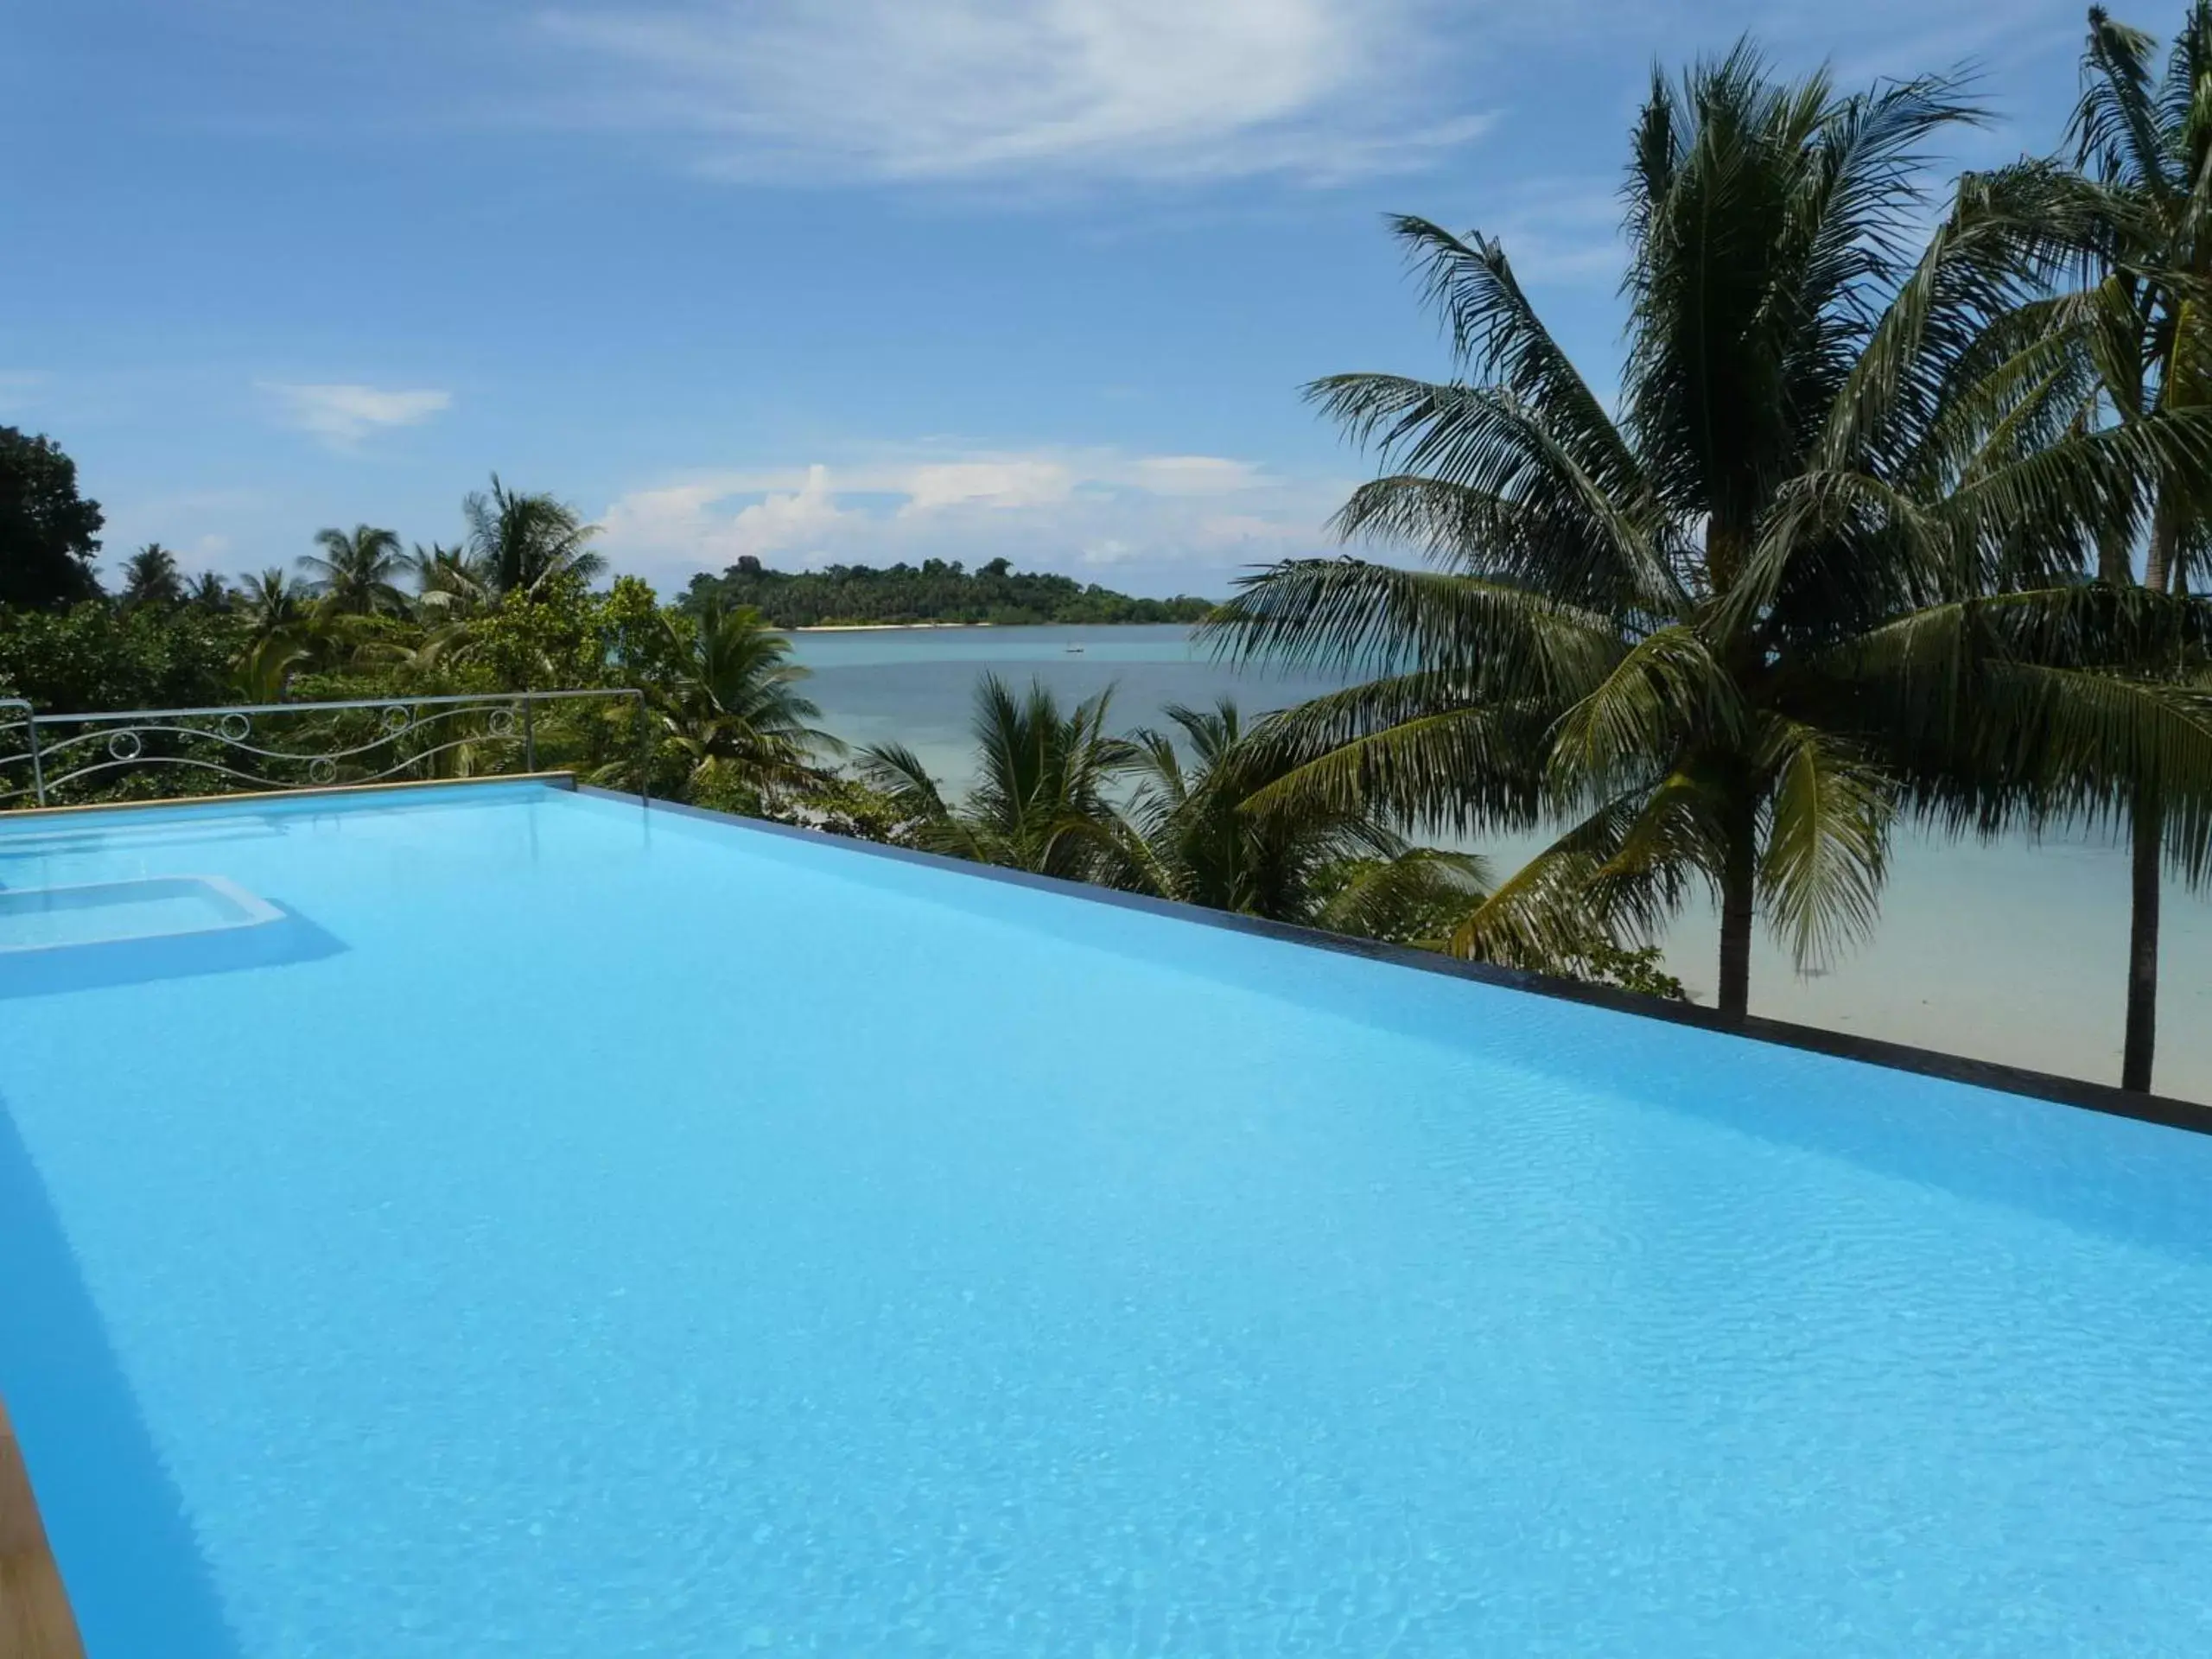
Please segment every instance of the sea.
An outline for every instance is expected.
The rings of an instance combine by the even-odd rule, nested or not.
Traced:
[[[2126,849],[2109,835],[2087,830],[2041,838],[1956,841],[1910,829],[1898,835],[1876,932],[1834,964],[1800,974],[1784,948],[1762,937],[1754,955],[1751,1005],[1755,1014],[2097,1081],[2118,1081],[2128,924]],[[1019,688],[1039,680],[1067,702],[1109,692],[1114,728],[1165,724],[1161,710],[1175,702],[1207,708],[1226,694],[1249,715],[1284,706],[1338,683],[1333,678],[1224,665],[1180,626],[1078,628],[937,628],[802,631],[792,638],[825,728],[854,746],[893,741],[907,744],[949,788],[964,788],[974,770],[969,727],[978,677],[994,671]],[[2212,902],[2170,883],[2164,913],[2158,1091],[2212,1103],[2212,1022],[2206,1018],[2212,977]],[[1717,922],[1707,906],[1687,909],[1662,940],[1669,967],[1700,1001],[1711,1001],[1717,970]],[[1502,878],[1541,844],[1541,836],[1476,842]]]

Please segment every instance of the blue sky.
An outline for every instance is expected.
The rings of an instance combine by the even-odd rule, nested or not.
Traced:
[[[2083,7],[2047,0],[645,0],[73,1],[13,7],[0,55],[0,420],[53,433],[107,510],[110,560],[152,538],[226,573],[291,562],[322,524],[373,521],[423,542],[457,536],[459,499],[496,467],[512,485],[555,490],[603,524],[611,560],[671,591],[692,571],[753,552],[774,565],[1001,556],[1141,592],[1221,592],[1241,567],[1325,546],[1323,521],[1363,467],[1298,402],[1303,380],[1347,368],[1442,369],[1379,216],[1400,209],[1503,235],[1527,284],[1593,379],[1609,384],[1618,340],[1614,196],[1630,120],[1655,58],[1672,66],[1752,30],[1785,68],[1830,60],[1847,81],[1971,62],[1997,119],[1955,146],[1963,166],[2054,146],[2073,92]],[[2120,5],[2121,16],[2158,30],[2175,18]]]

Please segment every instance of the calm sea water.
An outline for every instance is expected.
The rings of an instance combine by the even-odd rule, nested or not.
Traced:
[[[1799,977],[1784,953],[1763,939],[1755,965],[1753,1007],[1759,1014],[2100,1080],[2117,1080],[2127,925],[2126,855],[2106,837],[2085,835],[2028,842],[1952,843],[1909,833],[1899,841],[1878,936],[1823,975]],[[1156,723],[1166,703],[1207,704],[1225,691],[1253,712],[1291,703],[1334,683],[1311,677],[1240,673],[1215,663],[1179,627],[914,630],[802,633],[796,639],[827,727],[854,743],[905,741],[948,782],[964,782],[970,766],[967,727],[976,676],[989,669],[1019,684],[1035,676],[1069,700],[1113,688],[1117,725]],[[2212,1029],[2208,1029],[2208,985],[2212,985],[2212,918],[2204,901],[2174,887],[2166,899],[2158,1088],[2164,1092],[2212,1101]],[[1700,907],[1686,915],[1666,942],[1670,966],[1694,991],[1709,999],[1715,978],[1714,919]],[[1536,844],[1522,839],[1482,847],[1509,870]]]

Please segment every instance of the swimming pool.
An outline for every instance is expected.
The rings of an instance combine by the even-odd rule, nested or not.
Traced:
[[[85,815],[0,825],[0,890],[212,880],[276,912],[272,921],[22,953],[0,983],[0,1376],[92,1659],[776,1654],[2175,1653],[2212,1639],[2212,1139],[625,803],[530,784]]]

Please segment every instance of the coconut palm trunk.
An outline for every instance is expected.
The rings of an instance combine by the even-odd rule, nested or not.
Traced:
[[[2164,811],[2157,786],[2147,783],[2135,792],[2130,819],[2130,923],[2120,1087],[2132,1091],[2150,1092],[2154,1072],[2160,966],[2161,906],[2164,847]],[[2156,511],[2146,558],[2145,587],[2161,594],[2170,590],[2174,569],[2174,521],[2163,499]]]
[[[2147,789],[2138,794],[2132,821],[2131,906],[2127,988],[2121,1085],[2126,1090],[2147,1092],[2152,1088],[2156,1039],[2164,850],[2164,813],[2155,789]]]
[[[2155,1062],[2165,823],[2164,804],[2156,782],[2146,782],[2135,791],[2130,817],[2130,925],[2121,1075],[2121,1088],[2145,1093],[2152,1089]],[[2146,553],[2145,587],[2162,595],[2171,592],[2177,567],[2179,515],[2163,490],[2153,510]]]
[[[1719,957],[1717,1007],[1723,1014],[1739,1018],[1747,1015],[1752,942],[1757,913],[1758,847],[1756,838],[1756,805],[1746,793],[1726,828],[1727,839],[1720,884]]]

